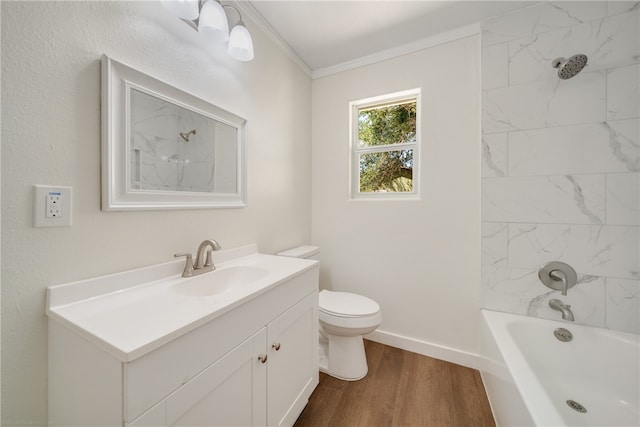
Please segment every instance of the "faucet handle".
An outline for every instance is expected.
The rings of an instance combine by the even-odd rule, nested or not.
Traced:
[[[174,257],[178,258],[179,257],[186,257],[186,262],[185,267],[182,274],[182,277],[189,277],[193,276],[194,272],[193,259],[192,254],[188,252],[183,252],[185,253],[178,253],[174,254]]]
[[[204,264],[204,267],[208,267],[213,266],[213,262],[212,257],[213,250],[209,249],[206,254],[206,260]]]

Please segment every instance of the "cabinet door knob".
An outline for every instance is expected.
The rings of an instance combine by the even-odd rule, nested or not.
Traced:
[[[280,345],[279,341],[278,343],[274,343],[272,344],[272,348],[277,351],[279,350],[281,345]]]
[[[258,356],[258,360],[262,363],[266,363],[267,359],[267,355],[262,355],[262,354]]]

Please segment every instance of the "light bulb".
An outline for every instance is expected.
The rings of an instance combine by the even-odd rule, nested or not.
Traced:
[[[219,42],[226,42],[229,38],[229,31],[227,18],[222,6],[217,0],[209,0],[203,5],[198,23],[198,31],[202,33],[211,40]]]
[[[253,42],[250,33],[241,21],[233,28],[229,36],[228,53],[234,59],[241,61],[251,61],[254,57]]]

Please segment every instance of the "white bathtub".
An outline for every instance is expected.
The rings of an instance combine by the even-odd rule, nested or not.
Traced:
[[[590,327],[569,322],[547,320],[486,310],[482,310],[484,321],[482,332],[482,351],[486,358],[480,366],[484,383],[498,426],[640,426],[640,363],[639,340],[637,335]],[[573,341],[563,343],[553,335],[556,328],[566,328],[573,334]],[[577,412],[566,403],[570,399],[585,407],[586,413]]]

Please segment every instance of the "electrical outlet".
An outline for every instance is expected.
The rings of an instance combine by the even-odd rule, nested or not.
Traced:
[[[72,188],[59,186],[56,187],[50,186],[34,185],[33,223],[35,227],[47,227],[70,226],[72,223]]]
[[[58,191],[54,191],[52,192],[48,192],[46,196],[46,201],[45,218],[63,218],[62,209],[62,204],[63,200],[62,193]]]

